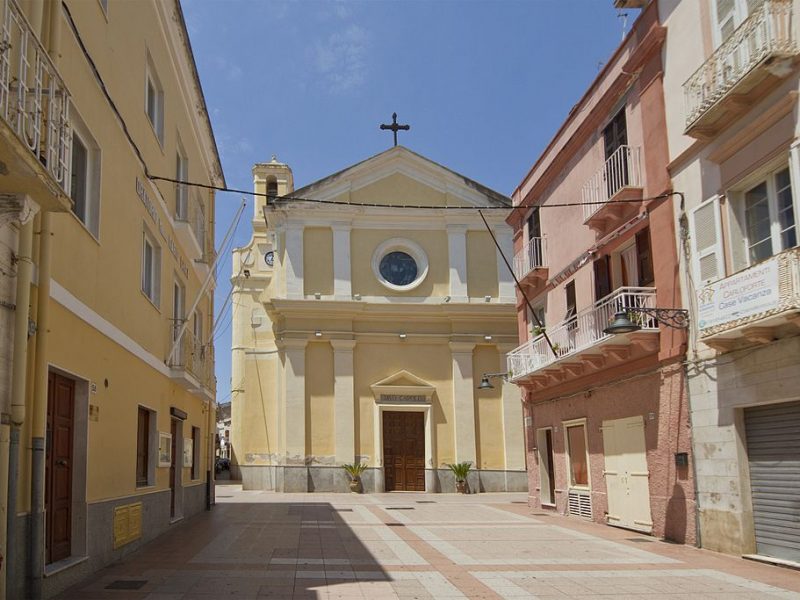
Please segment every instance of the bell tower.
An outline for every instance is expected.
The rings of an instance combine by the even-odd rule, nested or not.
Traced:
[[[286,164],[278,161],[276,155],[272,155],[271,162],[255,164],[252,171],[254,179],[254,191],[258,194],[266,194],[271,197],[288,195],[294,192],[293,176],[291,168]],[[254,204],[254,212],[253,217],[254,223],[259,222],[263,225],[263,208],[267,200],[265,196],[256,196]]]

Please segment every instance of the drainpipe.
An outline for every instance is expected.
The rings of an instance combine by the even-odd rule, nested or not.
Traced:
[[[44,212],[41,217],[40,224],[37,315],[37,332],[34,365],[33,400],[31,414],[31,512],[30,541],[28,561],[28,572],[31,580],[30,597],[34,600],[41,598],[44,561],[45,536],[44,525],[45,440],[48,393],[48,363],[47,358],[48,328],[51,270],[51,246],[52,238],[50,213]]]
[[[6,556],[4,560],[7,565],[6,573],[8,590],[15,590],[18,579],[16,564],[19,550],[16,533],[17,527],[17,500],[19,489],[19,453],[20,431],[25,419],[26,408],[25,403],[26,389],[29,309],[32,268],[33,215],[29,214],[21,226],[18,241],[17,264],[16,309],[14,327],[11,407],[11,426],[9,450],[8,483]],[[30,205],[26,202],[21,210],[27,210]]]

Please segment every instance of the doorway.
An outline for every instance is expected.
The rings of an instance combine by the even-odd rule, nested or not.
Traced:
[[[416,411],[383,411],[383,449],[385,472],[385,491],[425,491],[425,434],[424,413]]]
[[[67,558],[71,555],[72,537],[72,502],[74,418],[75,394],[75,381],[51,371],[48,376],[48,395],[45,466],[45,526],[46,560],[48,564]]]
[[[183,420],[173,417],[171,420],[171,456],[169,482],[170,484],[170,514],[171,520],[177,520],[183,517],[182,508],[182,461],[183,463],[182,448]]]
[[[553,447],[552,428],[545,428],[537,430],[537,445],[539,457],[540,481],[540,498],[541,504],[555,506],[555,485],[554,466]]]
[[[634,417],[605,421],[602,425],[605,463],[605,478],[608,500],[608,509],[607,520],[608,524],[648,533],[652,532],[652,518],[650,510],[649,481],[649,474],[646,457],[646,451],[643,416],[639,415]]]

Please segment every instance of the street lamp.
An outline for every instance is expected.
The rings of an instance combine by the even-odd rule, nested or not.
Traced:
[[[689,315],[686,309],[664,308],[627,307],[622,310],[616,312],[614,318],[610,324],[604,329],[604,333],[611,334],[631,333],[641,329],[641,324],[631,321],[629,315],[632,313],[642,314],[654,319],[659,323],[677,329],[684,329],[688,328],[689,322]]]

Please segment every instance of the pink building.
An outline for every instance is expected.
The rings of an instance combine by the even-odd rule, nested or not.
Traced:
[[[659,24],[656,3],[650,3],[513,195],[515,210],[507,221],[514,229],[514,268],[533,310],[518,293],[519,334],[523,343],[507,357],[512,380],[524,390],[527,459],[531,506],[558,511],[687,543],[695,543],[695,501],[685,372],[682,363],[686,349],[686,331],[661,325],[652,317],[628,309],[681,307],[673,202],[680,202],[671,196],[662,79],[662,47],[667,31]],[[604,332],[615,312],[629,313],[642,328],[634,333],[611,335]]]

